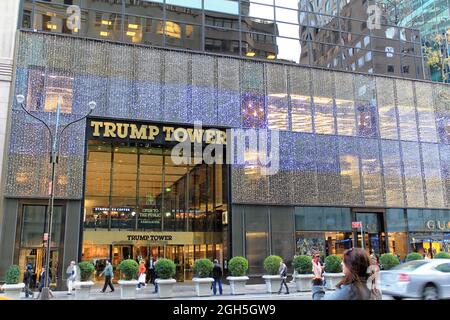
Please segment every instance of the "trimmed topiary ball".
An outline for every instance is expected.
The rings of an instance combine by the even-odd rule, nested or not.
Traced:
[[[382,266],[384,270],[389,270],[391,269],[400,263],[398,258],[397,256],[390,253],[385,253],[380,256],[380,263]]]
[[[128,281],[136,279],[138,271],[138,264],[135,260],[131,259],[126,259],[121,262],[118,267],[121,273],[121,278]]]
[[[155,267],[155,271],[159,279],[171,279],[176,273],[176,266],[174,262],[172,260],[168,259],[161,259],[156,262]]]
[[[414,253],[411,253],[406,256],[406,260],[405,261],[407,262],[417,260],[421,260],[423,259],[422,255],[418,254],[420,253],[412,252]]]
[[[294,268],[298,274],[312,274],[312,258],[309,256],[305,255],[301,255],[295,257],[292,264]]]
[[[214,267],[214,264],[208,259],[197,259],[194,264],[193,269],[196,275],[200,278],[209,278]]]
[[[17,284],[19,283],[20,273],[20,269],[18,265],[13,265],[9,267],[6,273],[6,275],[5,280],[6,284]]]
[[[270,275],[277,275],[280,265],[281,260],[282,262],[282,258],[278,256],[274,255],[270,255],[272,256],[268,256],[264,261],[263,266],[266,272]]]
[[[80,277],[81,281],[90,281],[94,272],[95,272],[95,268],[92,263],[88,262],[80,262],[78,265],[80,272]]]
[[[434,259],[450,259],[450,253],[446,252],[441,252],[437,253],[434,257]]]
[[[238,277],[247,275],[246,274],[248,269],[248,262],[245,258],[240,256],[236,256],[231,259],[228,264],[228,268],[232,276]]]
[[[341,273],[342,271],[342,260],[339,256],[335,255],[330,255],[325,258],[325,272],[328,273]]]

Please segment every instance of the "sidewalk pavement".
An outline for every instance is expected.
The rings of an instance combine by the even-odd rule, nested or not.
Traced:
[[[195,284],[191,281],[177,283],[174,289],[175,297],[163,300],[312,300],[311,292],[297,292],[295,283],[288,283],[290,294],[284,294],[285,287],[280,295],[276,293],[267,293],[265,284],[256,284],[246,285],[246,295],[231,295],[230,285],[223,284],[223,295],[219,295],[207,297],[197,297],[196,294]],[[118,284],[114,285],[116,291],[112,292],[107,289],[106,293],[100,292],[104,284],[96,283],[91,289],[90,300],[120,300],[120,289]],[[153,293],[154,289],[154,285],[149,285],[137,291],[136,300],[156,300],[160,299],[157,293]],[[54,300],[76,300],[75,291],[71,295],[67,295],[67,291],[53,291]],[[23,292],[20,299],[25,300],[32,300],[32,298],[26,298]],[[387,296],[383,296],[383,300],[392,300]],[[34,299],[37,299],[38,292],[34,292]]]

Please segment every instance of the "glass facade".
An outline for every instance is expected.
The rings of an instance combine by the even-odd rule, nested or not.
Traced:
[[[420,39],[416,30],[383,24],[380,29],[368,28],[367,1],[357,0],[309,0],[291,1],[261,0],[257,1],[239,0],[195,0],[187,1],[173,0],[141,1],[119,0],[110,3],[100,0],[23,0],[23,10],[21,28],[52,33],[61,33],[79,37],[85,37],[154,46],[158,46],[239,56],[251,59],[266,60],[277,60],[281,62],[314,66],[332,69],[354,71],[372,74],[384,74],[423,79]]]

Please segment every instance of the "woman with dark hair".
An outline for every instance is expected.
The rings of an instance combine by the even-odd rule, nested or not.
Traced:
[[[337,289],[333,293],[325,295],[325,292],[322,286],[313,286],[312,291],[313,300],[372,300],[376,289],[372,287],[372,282],[369,278],[373,277],[374,275],[369,267],[371,265],[369,256],[363,248],[352,248],[345,251],[342,265],[345,276],[343,280],[337,285]]]

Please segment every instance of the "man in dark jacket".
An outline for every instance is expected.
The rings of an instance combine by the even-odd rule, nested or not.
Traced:
[[[25,286],[24,289],[26,298],[28,298],[30,295],[32,299],[34,297],[34,293],[31,291],[30,287],[32,287],[33,277],[33,273],[32,266],[31,264],[27,264],[25,273],[24,274],[24,282]]]
[[[219,294],[222,295],[222,278],[223,272],[222,274],[222,269],[217,259],[214,260],[214,265],[212,273],[213,273],[213,280],[214,278],[213,285],[213,292],[215,296],[217,291],[216,287],[216,284],[218,284],[219,288]]]
[[[280,262],[280,266],[278,272],[282,280],[280,286],[278,293],[279,294],[281,294],[282,289],[283,285],[285,286],[286,290],[285,294],[289,294],[289,289],[286,282],[287,274],[287,268],[286,264],[284,264],[283,260]]]

